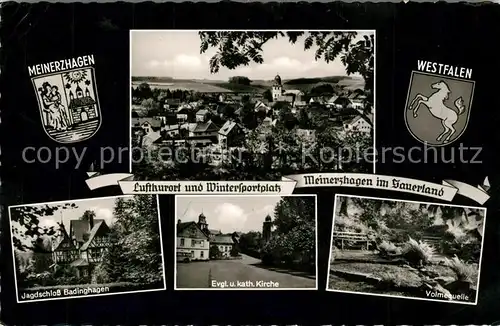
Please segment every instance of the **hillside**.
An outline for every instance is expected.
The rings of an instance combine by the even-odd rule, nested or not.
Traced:
[[[260,93],[271,88],[274,82],[273,80],[255,80],[249,85],[236,84],[218,80],[196,79],[187,80],[183,79],[176,79],[169,77],[144,77],[132,76],[132,85],[136,86],[143,82],[148,82],[152,88],[175,89],[189,90],[203,92],[237,92]],[[285,90],[290,89],[298,89],[307,92],[318,85],[329,84],[351,90],[364,87],[364,80],[358,77],[340,76],[328,76],[330,77],[308,78],[303,78],[284,80],[283,85]]]

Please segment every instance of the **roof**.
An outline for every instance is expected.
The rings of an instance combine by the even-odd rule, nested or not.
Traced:
[[[201,109],[197,111],[196,115],[206,115],[209,111],[205,109]]]
[[[133,123],[136,127],[137,125],[141,126],[145,123],[149,123],[152,127],[157,127],[157,128],[161,127],[162,121],[161,119],[157,119],[150,117],[144,117],[140,118],[133,118]]]
[[[220,230],[210,229],[209,228],[210,233],[214,235],[218,235],[222,233],[221,232]]]
[[[89,233],[91,230],[89,221],[85,220],[71,220],[70,223],[70,231],[74,234],[70,235],[75,237],[76,241],[80,242],[84,242],[83,236],[84,238],[84,234]],[[94,219],[94,225],[105,220],[102,219]]]
[[[196,128],[198,124],[196,123],[185,123],[181,125],[181,129],[186,129],[191,132],[193,132]]]
[[[361,119],[368,123],[370,126],[372,125],[368,118],[366,118],[360,115],[357,116],[351,119],[346,121],[345,123],[349,124],[353,124],[358,122]]]
[[[304,94],[301,90],[293,89],[288,89],[290,90],[285,90],[284,94],[287,95],[287,94],[300,95]]]
[[[209,122],[197,124],[196,128],[192,131],[195,132],[203,132],[214,131],[219,129],[213,122],[209,121]]]
[[[158,132],[151,132],[147,134],[143,137],[143,144],[152,143],[156,142],[158,139],[162,138],[161,134]]]
[[[69,109],[79,108],[82,107],[92,105],[96,103],[95,100],[88,96],[84,96],[86,97],[79,98],[75,98],[71,100],[70,99]]]
[[[180,99],[166,99],[165,102],[166,104],[173,105],[180,105],[181,102]]]
[[[89,239],[84,243],[80,249],[80,250],[84,251],[87,250],[88,247],[96,235],[99,229],[102,228],[106,227],[107,229],[107,225],[104,220],[100,222],[94,225],[94,226],[90,233]]]
[[[74,267],[88,266],[89,264],[89,262],[87,260],[80,258],[76,260],[71,263],[70,265]]]
[[[206,238],[208,241],[209,237],[203,231],[196,222],[192,221],[188,222],[185,222],[177,223],[177,234],[181,233],[184,230],[194,225]]]
[[[236,127],[237,123],[233,121],[226,121],[226,122],[221,128],[219,131],[219,134],[226,136]]]
[[[217,244],[233,244],[234,242],[231,235],[216,235],[211,241],[212,243]]]
[[[70,248],[73,249],[75,249],[74,245],[69,236],[65,228],[63,227],[61,227],[62,237],[58,239],[59,241],[54,246],[54,251],[58,250],[62,243],[64,243],[66,239],[67,240]],[[62,248],[63,250],[66,248]]]

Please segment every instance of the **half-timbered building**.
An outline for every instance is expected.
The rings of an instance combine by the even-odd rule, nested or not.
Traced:
[[[109,237],[110,229],[104,220],[91,218],[88,220],[81,219],[70,221],[70,236],[66,231],[64,226],[61,222],[60,236],[60,240],[54,247],[52,255],[55,265],[66,265],[76,268],[76,277],[84,277],[89,276],[96,265],[101,262],[104,254],[109,245]]]

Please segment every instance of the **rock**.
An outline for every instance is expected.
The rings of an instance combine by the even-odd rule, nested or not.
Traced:
[[[445,286],[449,284],[454,282],[455,280],[455,278],[450,276],[437,276],[439,277],[435,277],[433,280],[439,283],[440,285]]]

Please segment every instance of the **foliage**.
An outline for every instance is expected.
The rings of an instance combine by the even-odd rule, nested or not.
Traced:
[[[270,102],[274,101],[273,100],[272,93],[270,89],[266,89],[262,94],[264,99],[265,99]]]
[[[241,235],[239,241],[239,245],[241,252],[246,254],[252,257],[259,257],[262,243],[262,233],[254,231],[250,231]]]
[[[218,50],[209,61],[211,73],[217,73],[222,66],[232,70],[240,66],[247,66],[252,62],[259,64],[263,63],[263,45],[273,39],[287,37],[290,43],[295,44],[301,36],[305,36],[303,49],[308,50],[316,47],[314,58],[317,60],[322,59],[329,63],[340,57],[341,62],[345,65],[347,74],[359,73],[365,79],[365,88],[370,96],[367,102],[372,103],[373,96],[374,70],[374,35],[365,36],[359,41],[354,40],[359,35],[355,32],[276,32],[272,31],[258,32],[200,32],[200,53],[206,53],[210,47]]]
[[[316,227],[315,222],[315,205],[314,198],[310,197],[284,197],[275,207],[273,224],[276,228],[271,239],[262,249],[262,261],[266,264],[278,264],[282,263],[289,264],[313,266],[315,263],[315,243],[316,239],[315,232]]]
[[[451,259],[445,258],[445,265],[451,268],[456,275],[459,281],[471,283],[475,283],[477,280],[477,266],[470,264],[470,265],[464,262],[456,256]]]
[[[229,78],[229,83],[245,85],[249,85],[253,82],[247,77],[243,76],[235,76]]]
[[[401,248],[397,247],[396,245],[389,241],[383,240],[379,245],[378,243],[378,248],[382,256],[393,255],[397,255],[401,254]]]
[[[408,241],[405,244],[402,251],[402,255],[410,264],[418,266],[424,265],[430,262],[431,258],[434,256],[435,252],[434,248],[428,244],[422,241],[417,241],[410,237]]]
[[[13,242],[16,249],[23,251],[27,249],[36,250],[44,236],[51,236],[55,235],[57,231],[54,227],[40,226],[40,219],[44,217],[50,217],[55,215],[56,213],[65,209],[73,209],[78,207],[75,203],[66,203],[64,204],[50,204],[31,206],[11,207],[10,212],[11,222],[17,222],[24,230],[13,229]],[[25,240],[23,243],[20,238],[28,238],[32,245],[27,245]]]
[[[209,258],[212,259],[220,259],[222,256],[222,254],[217,245],[211,245],[209,249]]]
[[[92,274],[91,279],[91,283],[94,284],[103,284],[108,283],[110,282],[110,278],[107,271],[104,266],[103,264],[98,264],[95,268]]]
[[[236,246],[232,246],[230,253],[231,258],[232,257],[236,257],[240,256],[240,251],[239,251],[237,246],[235,245]]]
[[[113,226],[112,234],[110,238],[111,246],[103,258],[103,264],[102,268],[113,282],[126,281],[141,283],[151,283],[160,282],[163,278],[163,267],[161,255],[162,250],[159,235],[159,227],[157,205],[155,196],[147,195],[137,195],[130,198],[117,198],[115,205],[114,214],[116,221]]]
[[[321,84],[314,87],[310,90],[310,95],[313,96],[327,95],[331,95],[335,93],[334,87],[332,85],[328,84]]]

